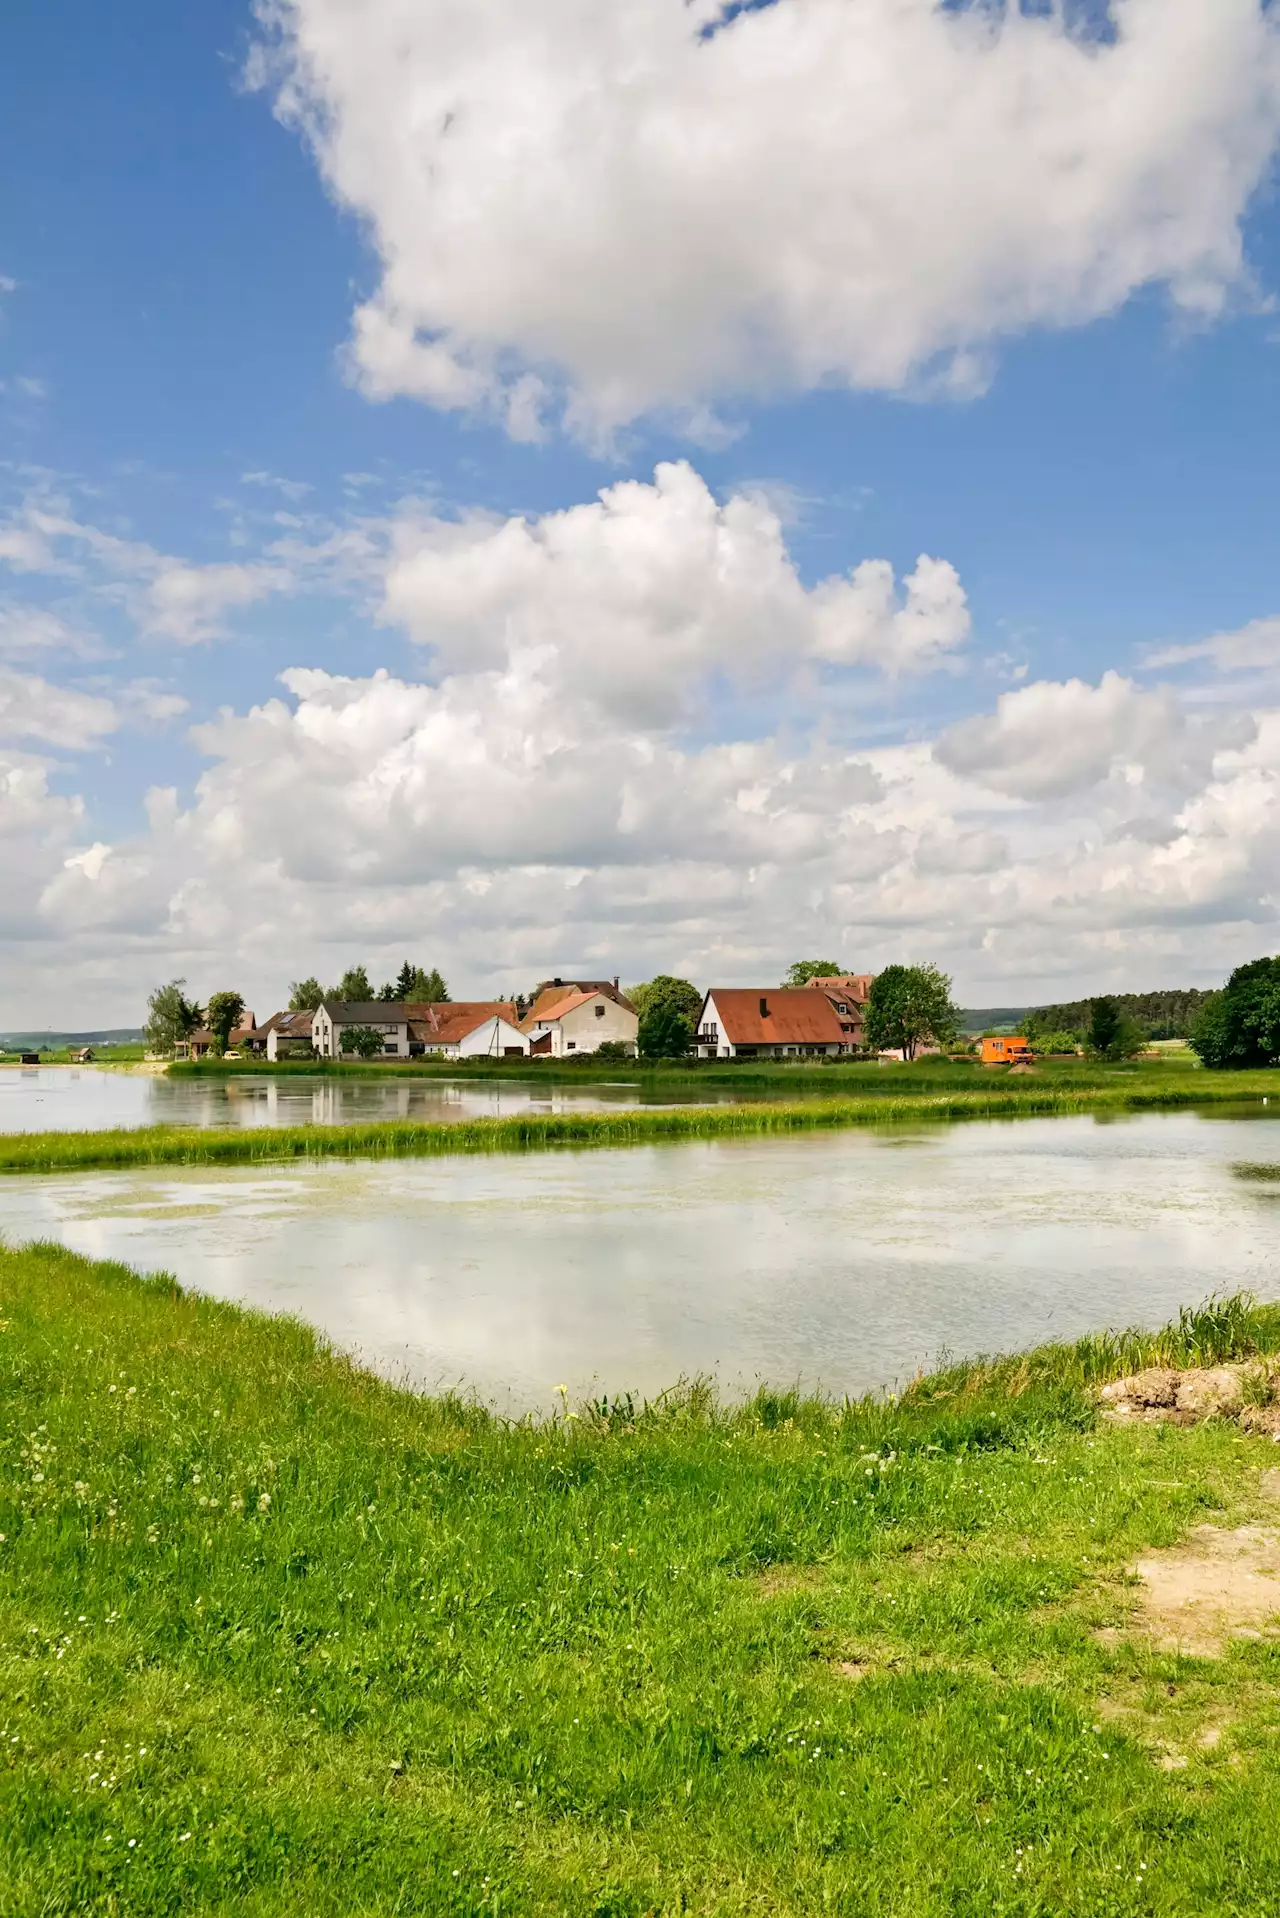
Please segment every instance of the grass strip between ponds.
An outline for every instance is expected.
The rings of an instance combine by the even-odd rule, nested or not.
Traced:
[[[1129,1565],[1203,1525],[1275,1524],[1263,1477],[1277,1449],[1221,1420],[1185,1428],[1102,1424],[1090,1388],[1141,1361],[1216,1363],[1280,1346],[1280,1311],[1232,1298],[1186,1314],[1163,1334],[1107,1334],[917,1380],[898,1399],[840,1402],[774,1389],[729,1406],[698,1381],[642,1405],[625,1396],[511,1424],[458,1397],[418,1397],[362,1372],[307,1330],[47,1245],[0,1251],[0,1918],[442,1918],[600,1917],[1133,1918],[1275,1914],[1280,1907],[1279,1647],[1262,1636],[1197,1659],[1160,1649],[1143,1627]]]
[[[1242,1091],[1221,1080],[1209,1085],[1199,1076],[1193,1081],[1080,1088],[1045,1086],[834,1100],[805,1099],[726,1106],[633,1107],[618,1111],[523,1115],[452,1122],[377,1121],[351,1124],[207,1128],[159,1126],[96,1131],[6,1134],[0,1137],[0,1173],[36,1173],[168,1164],[195,1165],[277,1162],[318,1158],[364,1158],[605,1147],[918,1122],[1187,1107],[1240,1100]]]

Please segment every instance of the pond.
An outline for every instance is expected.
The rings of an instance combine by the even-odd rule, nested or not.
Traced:
[[[1280,1298],[1280,1201],[1232,1177],[1233,1160],[1280,1160],[1276,1108],[1247,1111],[1037,1119],[606,1150],[284,1167],[139,1171],[6,1179],[0,1186],[0,1220],[9,1241],[53,1236],[86,1253],[173,1272],[186,1286],[304,1318],[384,1373],[430,1389],[456,1385],[506,1410],[549,1407],[562,1382],[575,1398],[598,1390],[655,1393],[684,1375],[710,1371],[730,1395],[765,1380],[853,1393],[892,1385],[945,1355],[1009,1349],[1125,1321],[1154,1325],[1215,1290],[1247,1289]]]
[[[403,1119],[444,1121],[577,1110],[602,1110],[636,1104],[698,1104],[736,1101],[748,1095],[730,1085],[674,1088],[626,1081],[624,1063],[618,1083],[538,1084],[536,1079],[480,1080],[405,1077],[332,1079],[321,1077],[286,1078],[268,1073],[230,1075],[223,1080],[171,1079],[159,1074],[85,1068],[0,1068],[0,1132],[78,1131],[163,1124],[209,1126],[283,1126],[309,1123],[334,1124]]]

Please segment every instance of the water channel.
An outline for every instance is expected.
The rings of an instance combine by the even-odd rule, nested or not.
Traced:
[[[426,1077],[345,1078],[236,1074],[220,1080],[171,1079],[156,1073],[64,1067],[0,1068],[0,1132],[73,1131],[166,1124],[204,1126],[280,1126],[313,1123],[335,1124],[404,1119],[443,1121],[577,1110],[602,1110],[635,1104],[697,1104],[736,1101],[752,1096],[729,1084],[669,1089],[659,1083],[626,1082],[623,1064],[618,1083],[538,1083],[534,1066],[528,1079],[479,1080]]]
[[[505,1410],[549,1407],[561,1382],[576,1396],[600,1389],[656,1392],[686,1373],[712,1372],[727,1393],[796,1380],[843,1393],[888,1386],[944,1355],[1012,1349],[1117,1322],[1158,1323],[1216,1289],[1280,1298],[1280,1200],[1232,1175],[1235,1160],[1280,1162],[1279,1109],[1036,1119],[591,1151],[283,1167],[136,1171],[0,1181],[0,1229],[11,1242],[51,1236],[87,1253],[175,1273],[185,1285],[306,1319],[383,1372],[428,1388],[458,1385]]]

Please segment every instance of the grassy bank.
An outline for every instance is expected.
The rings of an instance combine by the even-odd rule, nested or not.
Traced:
[[[1217,1423],[1188,1429],[1099,1426],[1087,1388],[1145,1356],[1215,1358],[1280,1343],[1280,1314],[1225,1306],[1156,1341],[1099,1339],[919,1382],[896,1403],[835,1406],[772,1393],[723,1409],[701,1388],[512,1428],[461,1402],[413,1398],[354,1370],[294,1323],[267,1320],[47,1247],[0,1253],[0,1908],[2,1916],[489,1914],[858,1914],[860,1918],[1256,1913],[1280,1911],[1279,1651],[1258,1640],[1198,1661],[1156,1651],[1133,1626],[1127,1563],[1205,1518],[1254,1519],[1275,1447]]]
[[[702,1092],[725,1086],[786,1097],[817,1093],[821,1096],[899,1096],[910,1090],[957,1090],[1007,1079],[1006,1073],[984,1069],[978,1061],[927,1057],[912,1063],[870,1060],[730,1060],[600,1061],[588,1054],[573,1059],[353,1060],[306,1060],[270,1062],[248,1058],[170,1062],[168,1076],[216,1083],[239,1077],[264,1075],[287,1079],[349,1079],[513,1082],[542,1086],[635,1085],[663,1090],[691,1088]],[[1081,1058],[1051,1057],[1038,1062],[1036,1070],[1045,1081],[1089,1087],[1111,1083],[1118,1076],[1182,1080],[1202,1070],[1194,1054],[1182,1052],[1113,1065]]]
[[[372,1121],[351,1124],[213,1128],[167,1127],[0,1135],[0,1173],[49,1172],[170,1164],[199,1165],[276,1162],[329,1157],[362,1158],[621,1146],[906,1123],[1237,1104],[1277,1088],[1274,1074],[1115,1074],[1099,1085],[1070,1080],[996,1077],[955,1090],[901,1092],[895,1097],[772,1099],[732,1105],[634,1107],[602,1112],[535,1114],[457,1122]]]

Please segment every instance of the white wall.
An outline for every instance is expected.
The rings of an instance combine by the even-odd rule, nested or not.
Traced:
[[[565,1014],[553,1027],[553,1055],[560,1056],[594,1051],[605,1041],[615,1041],[635,1047],[639,1024],[637,1015],[601,994]]]
[[[502,1056],[507,1049],[516,1048],[527,1055],[530,1045],[529,1037],[504,1018],[495,1016],[464,1036],[457,1049],[458,1056]]]

